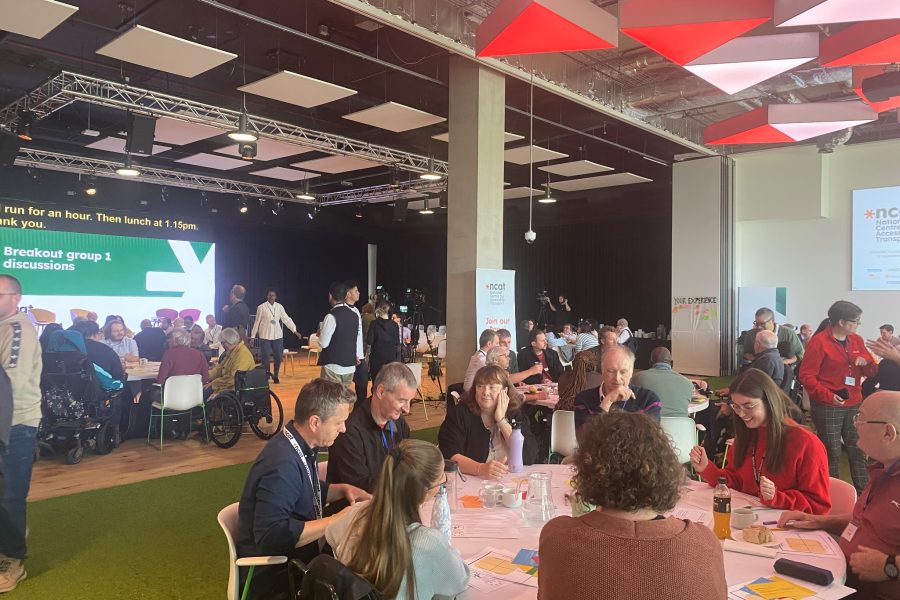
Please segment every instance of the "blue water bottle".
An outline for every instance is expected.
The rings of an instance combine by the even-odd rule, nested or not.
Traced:
[[[514,424],[512,432],[508,441],[508,462],[509,472],[514,473],[521,473],[523,470],[523,457],[522,459],[524,441],[524,437],[518,424]]]
[[[449,544],[451,541],[451,514],[445,486],[442,484],[434,499],[431,520],[431,527],[441,532]]]

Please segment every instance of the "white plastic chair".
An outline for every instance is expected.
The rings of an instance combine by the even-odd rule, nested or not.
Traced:
[[[857,493],[855,487],[851,484],[840,479],[830,477],[830,496],[832,504],[831,509],[829,514],[838,515],[851,515],[857,500]]]
[[[698,434],[706,429],[703,426],[695,423],[693,419],[689,417],[661,417],[660,424],[663,430],[670,439],[672,446],[676,453],[681,464],[690,463],[690,452],[691,448],[699,443]]]
[[[319,344],[319,340],[318,335],[314,333],[309,336],[309,344],[301,347],[301,349],[307,351],[308,366],[310,365],[311,357],[315,352],[317,358],[321,351],[321,345]]]
[[[410,369],[416,381],[416,392],[422,403],[426,421],[428,420],[427,406],[423,394],[421,393],[422,371],[423,366],[422,363],[415,362],[406,364]],[[415,400],[410,403],[410,408]]]
[[[442,335],[446,336],[446,333],[447,329],[446,325],[440,325],[437,332]]]
[[[418,340],[418,344],[415,349],[413,354],[417,356],[417,359],[421,359],[424,355],[428,353],[430,349],[429,347],[427,338],[424,332],[421,332]]]
[[[553,412],[551,423],[550,444],[548,459],[551,454],[556,453],[566,457],[573,455],[576,451],[577,445],[574,411],[557,410]]]
[[[203,429],[208,443],[208,434],[201,376],[200,374],[189,375],[171,376],[166,379],[162,388],[159,402],[153,402],[151,406],[150,421],[148,427],[147,441],[150,445],[150,434],[154,417],[159,419],[160,444],[158,449],[162,451],[164,432],[164,419],[166,415],[170,416],[189,415],[194,407],[200,406],[203,414]]]
[[[318,477],[320,481],[326,481],[327,477],[327,472],[328,460],[324,461],[317,462],[317,469]]]
[[[285,556],[261,556],[237,558],[235,540],[238,534],[238,503],[232,503],[221,510],[217,516],[217,520],[226,537],[229,551],[229,576],[227,594],[227,600],[244,600],[248,596],[255,566],[263,566],[284,564],[289,559]],[[249,567],[248,575],[242,593],[240,589],[239,567]]]

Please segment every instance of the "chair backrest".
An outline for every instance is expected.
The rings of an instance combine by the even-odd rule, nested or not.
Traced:
[[[441,343],[446,341],[446,335],[441,334],[439,333],[435,333],[431,340],[431,343],[433,347],[437,348]]]
[[[425,335],[420,335],[418,340],[418,344],[416,348],[416,352],[421,354],[429,351],[430,350],[427,338]]]
[[[238,569],[235,563],[237,559],[235,540],[238,534],[238,511],[239,503],[235,502],[227,506],[220,510],[217,516],[217,520],[226,537],[229,553],[229,575],[227,593],[227,600],[236,600],[240,597]]]
[[[175,309],[167,308],[162,308],[155,311],[155,313],[157,318],[167,318],[174,321],[178,317],[178,313]]]
[[[690,451],[693,446],[697,445],[697,433],[695,421],[689,417],[662,417],[660,421],[660,425],[669,438],[673,448],[682,464],[690,462]]]
[[[569,456],[575,453],[575,449],[577,445],[574,411],[557,410],[553,412],[551,424],[550,447],[550,451],[565,456]]]
[[[202,404],[203,400],[203,393],[201,376],[200,374],[189,375],[171,376],[166,379],[163,390],[162,399],[162,404],[165,409],[180,411],[185,411]]]
[[[443,339],[438,343],[437,354],[438,358],[442,358],[442,359],[447,357],[447,339]]]
[[[419,389],[421,387],[422,375],[422,363],[415,362],[417,363],[408,363],[407,365],[410,369],[413,375],[416,380],[416,389]]]
[[[70,314],[70,317],[73,322],[78,318],[87,318],[88,310],[84,309],[73,308],[69,310]]]
[[[830,514],[841,515],[847,515],[851,514],[856,503],[857,499],[857,493],[855,488],[852,484],[830,476],[830,496],[832,504]]]
[[[319,342],[319,338],[317,334],[314,333],[309,336],[309,346],[310,350],[320,351],[321,347]]]
[[[43,324],[56,322],[56,314],[52,311],[44,309],[32,308],[29,311],[30,315],[34,322]]]
[[[438,333],[443,334],[441,335],[446,335],[446,325],[442,325],[438,327]]]
[[[191,308],[186,309],[182,309],[178,314],[179,318],[184,318],[190,316],[196,324],[199,321],[201,313],[200,309]]]

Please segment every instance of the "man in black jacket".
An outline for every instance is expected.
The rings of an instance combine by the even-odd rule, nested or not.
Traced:
[[[524,382],[531,385],[558,381],[563,372],[561,361],[555,350],[549,350],[544,331],[539,329],[532,329],[529,333],[529,345],[521,349],[518,357],[519,369],[525,369],[537,363],[541,364],[544,372],[540,375],[535,375],[524,380]]]
[[[134,340],[137,344],[140,358],[145,358],[150,361],[161,361],[166,348],[167,341],[166,334],[160,327],[153,327],[150,319],[143,319],[140,325],[141,331],[134,336]]]
[[[372,493],[386,456],[402,440],[410,438],[410,429],[404,418],[409,412],[411,401],[415,398],[417,382],[409,366],[399,362],[392,362],[381,368],[374,382],[372,397],[357,404],[346,423],[346,431],[336,439],[329,452],[327,481],[331,483],[347,483]]]
[[[243,341],[246,342],[250,320],[250,314],[248,306],[244,301],[246,291],[243,286],[236,284],[231,288],[230,295],[230,304],[223,307],[224,316],[223,323],[223,328],[234,328],[239,332]]]

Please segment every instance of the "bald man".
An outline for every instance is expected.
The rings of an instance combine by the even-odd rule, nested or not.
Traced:
[[[658,395],[662,404],[661,417],[683,417],[688,416],[688,406],[693,394],[694,386],[687,378],[673,370],[673,359],[670,350],[663,346],[652,349],[650,358],[651,368],[634,375],[632,382],[638,387],[650,390]]]
[[[783,512],[779,520],[779,527],[787,526],[799,529],[823,529],[840,536],[839,543],[847,559],[849,568],[847,585],[858,590],[858,597],[876,600],[900,599],[900,581],[898,577],[898,555],[900,551],[900,391],[879,391],[865,399],[854,422],[859,437],[858,447],[875,462],[869,466],[869,482],[859,497],[851,513],[814,516],[794,511]]]

